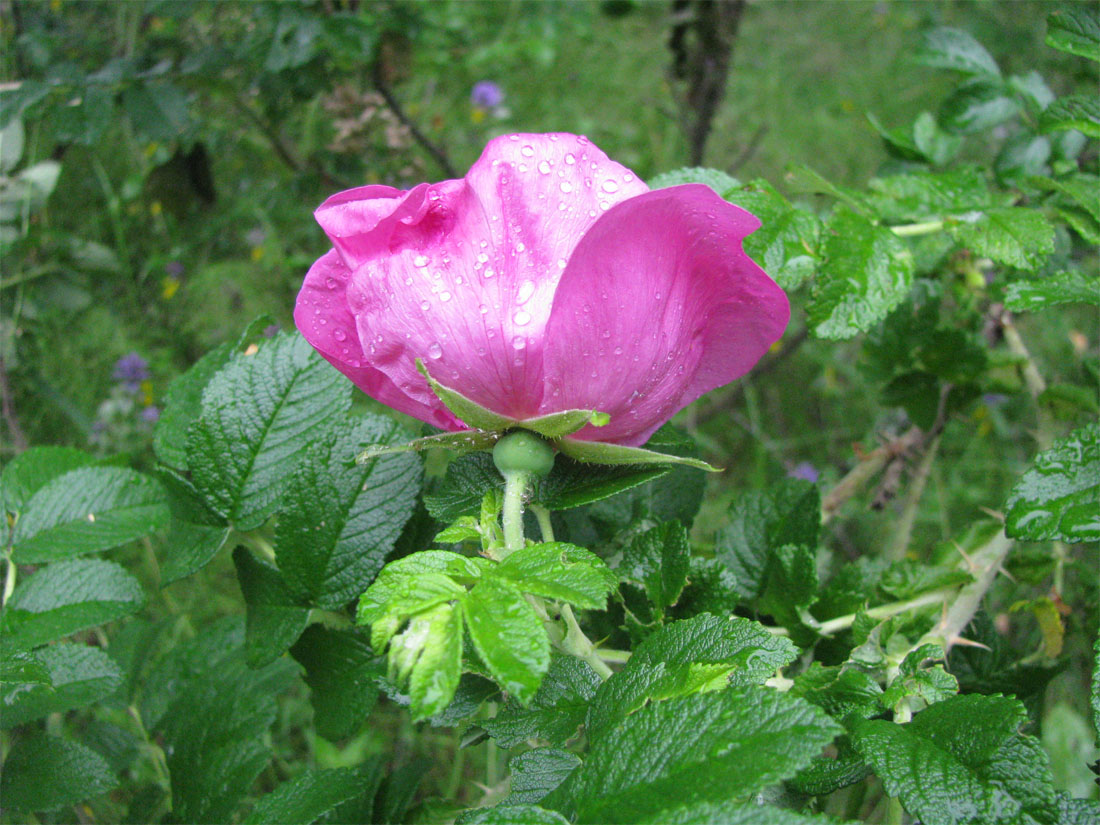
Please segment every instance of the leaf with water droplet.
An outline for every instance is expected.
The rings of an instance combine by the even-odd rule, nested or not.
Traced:
[[[1100,540],[1100,424],[1094,422],[1071,433],[1037,456],[1034,464],[1013,488],[1005,507],[1005,529],[1008,536],[1032,541],[1057,540],[1074,543]]]
[[[554,443],[561,452],[578,461],[588,463],[611,465],[681,464],[711,472],[720,472],[721,470],[699,459],[665,454],[642,448],[600,442],[561,438]]]

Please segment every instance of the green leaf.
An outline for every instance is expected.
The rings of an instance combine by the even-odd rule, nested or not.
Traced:
[[[99,560],[74,560],[48,565],[29,578],[20,581],[0,614],[0,633],[3,637],[5,648],[29,648],[70,635],[80,630],[109,622],[140,610],[145,605],[145,594],[139,582],[116,563]]]
[[[1090,138],[1100,138],[1100,104],[1095,95],[1081,94],[1058,98],[1040,115],[1040,127],[1043,132],[1076,129]]]
[[[747,493],[735,500],[728,513],[729,524],[715,535],[715,557],[734,574],[738,591],[747,601],[760,596],[766,583],[770,555],[785,545],[816,547],[820,530],[820,493],[816,486],[806,480],[789,478],[774,484],[766,490]]]
[[[0,477],[0,504],[7,513],[17,514],[22,512],[34,493],[50,481],[68,472],[94,463],[96,458],[85,452],[70,447],[45,446],[31,448],[8,461]]]
[[[753,802],[746,803],[732,800],[717,802],[695,802],[682,807],[667,809],[652,817],[647,818],[638,825],[835,825],[835,820],[824,816],[800,814],[785,808],[771,807]]]
[[[591,741],[604,737],[612,727],[648,702],[733,685],[760,684],[797,657],[798,651],[789,640],[771,633],[758,623],[738,617],[726,618],[704,614],[693,618],[671,623],[656,631],[641,643],[620,671],[616,672],[599,688],[587,716],[586,728]]]
[[[527,546],[512,553],[493,569],[493,575],[506,579],[508,583],[523,592],[566,602],[585,609],[604,610],[608,595],[618,583],[617,577],[598,556],[583,548],[560,542],[551,542]]]
[[[819,581],[816,566],[816,553],[807,546],[787,545],[775,549],[769,554],[765,586],[759,600],[760,610],[773,616],[783,625],[793,627],[799,623],[805,610],[816,600]]]
[[[444,603],[414,615],[404,633],[394,638],[389,651],[389,677],[402,684],[408,679],[413,721],[420,721],[444,711],[455,695],[462,669],[462,615],[460,606]]]
[[[71,805],[106,793],[117,787],[118,781],[106,760],[98,753],[79,743],[38,733],[15,743],[4,764],[0,785],[0,792],[6,808],[27,812],[53,810]]]
[[[572,656],[555,655],[539,688],[529,704],[525,706],[511,698],[506,701],[495,717],[479,723],[502,748],[513,748],[532,737],[547,741],[552,745],[563,746],[577,734],[579,728],[584,722],[590,701],[601,683],[600,677],[583,661]]]
[[[996,158],[994,168],[999,179],[1003,181],[1012,181],[1016,179],[1040,174],[1047,169],[1047,163],[1051,154],[1051,140],[1045,136],[1019,132],[1006,141]]]
[[[292,473],[311,439],[341,420],[350,403],[351,383],[324,361],[300,334],[283,334],[263,344],[253,355],[237,354],[209,382],[202,394],[202,414],[187,431],[187,462],[196,485],[213,509],[242,531],[259,527],[275,510]]]
[[[384,443],[370,444],[356,456],[356,462],[362,464],[367,463],[380,456],[404,454],[411,452],[420,452],[432,449],[444,449],[457,455],[464,455],[468,453],[490,450],[500,438],[501,433],[476,430],[465,430],[457,432],[446,432],[414,439],[400,444],[388,444]]]
[[[964,135],[976,134],[1013,118],[1020,113],[1020,105],[1016,97],[1012,96],[1004,84],[998,79],[978,78],[960,86],[942,102],[938,111],[938,122],[948,132]]]
[[[852,723],[853,744],[882,780],[888,794],[900,797],[907,810],[929,825],[978,821],[995,825],[1022,822],[1025,814],[1040,823],[1055,823],[1057,805],[1047,759],[1035,739],[1016,732],[1028,720],[1022,705],[1014,699],[973,694],[946,699],[916,715],[911,723],[904,725],[878,720],[857,720]]]
[[[1068,5],[1053,12],[1047,18],[1046,44],[1058,50],[1100,62],[1100,16],[1095,6],[1088,4]]]
[[[242,647],[243,631],[238,621],[232,620],[206,630],[206,635],[174,649],[163,673],[166,683],[150,677],[150,688],[167,685],[160,701],[168,700],[167,709],[155,725],[162,738],[171,780],[173,818],[183,822],[227,822],[271,755],[265,739],[277,713],[276,696],[288,686],[297,668],[286,658],[260,669],[248,668]]]
[[[549,640],[541,621],[519,590],[499,578],[487,578],[478,582],[463,602],[463,612],[471,640],[495,681],[520,702],[525,704],[533,698],[550,663]]]
[[[493,807],[473,809],[464,813],[456,821],[456,825],[569,825],[569,821],[556,812],[546,810],[538,806],[525,804],[519,805],[502,805]]]
[[[691,552],[686,528],[678,522],[666,522],[635,537],[625,551],[619,569],[621,576],[643,587],[649,599],[660,614],[677,602],[685,585],[689,569]]]
[[[995,205],[995,197],[991,192],[983,170],[973,165],[940,172],[917,170],[905,174],[874,178],[868,182],[868,198],[881,218],[888,221],[915,221],[938,217],[948,213],[963,212]]]
[[[1097,734],[1098,741],[1100,738],[1100,636],[1099,634],[1093,646],[1094,654],[1093,669],[1091,687],[1091,704],[1093,727]]]
[[[314,442],[292,478],[283,497],[276,532],[276,559],[289,588],[303,599],[326,609],[339,609],[362,593],[376,577],[414,509],[422,478],[421,464],[411,456],[384,456],[363,464],[350,463],[361,442],[394,442],[406,435],[392,419],[373,415],[348,419],[326,438]]]
[[[959,687],[957,680],[945,671],[942,665],[934,665],[928,668],[923,667],[925,662],[931,660],[943,660],[945,655],[943,648],[935,644],[924,644],[909,652],[899,666],[898,674],[883,695],[881,700],[884,707],[888,709],[894,708],[905,698],[912,697],[920,700],[929,705],[942,701],[958,693]]]
[[[680,464],[711,472],[719,472],[720,470],[699,459],[656,452],[648,449],[599,442],[560,438],[553,443],[561,452],[580,462],[610,465],[623,465]]]
[[[112,694],[122,683],[122,674],[117,665],[106,653],[97,648],[68,643],[54,643],[35,652],[35,658],[49,671],[49,686],[35,680],[27,690],[15,691],[6,685],[8,703],[4,707],[0,722],[0,727],[8,728],[55,713],[61,713],[91,704]]]
[[[258,559],[244,547],[238,546],[233,552],[233,559],[242,593],[247,607],[245,635],[247,658],[251,667],[260,667],[277,659],[297,640],[308,624],[310,611],[290,591],[279,570],[273,566]]]
[[[229,361],[235,350],[233,343],[228,342],[207,353],[170,384],[164,398],[164,408],[154,430],[153,445],[157,458],[164,464],[182,471],[187,470],[186,436],[189,425],[200,416],[203,390],[210,381]]]
[[[192,523],[173,517],[169,523],[169,528],[165,543],[167,547],[165,559],[161,567],[161,581],[166,585],[190,575],[202,568],[216,555],[225,544],[232,529],[226,526],[212,526]]]
[[[325,770],[307,769],[293,779],[283,783],[262,798],[243,821],[245,825],[266,825],[277,822],[281,825],[310,825],[342,803],[354,797],[361,791],[363,779],[357,770],[349,768],[338,768]]]
[[[370,647],[365,634],[357,630],[334,630],[315,624],[308,627],[291,649],[291,654],[305,669],[305,680],[311,691],[310,701],[314,711],[314,725],[321,736],[333,741],[352,736],[364,722],[377,701],[379,691],[373,682],[386,671],[382,660]]]
[[[444,551],[422,551],[392,562],[381,573],[360,599],[357,616],[358,624],[372,624],[372,644],[376,650],[382,650],[401,623],[413,615],[445,602],[461,598],[466,595],[467,590],[453,579],[455,574],[471,580],[478,578],[489,562],[483,559],[474,559]]]
[[[915,120],[913,126],[913,135],[914,143],[919,151],[935,166],[943,166],[952,160],[958,153],[962,145],[962,138],[942,129],[934,116],[928,112],[922,112]]]
[[[546,801],[575,812],[579,823],[635,823],[689,800],[700,802],[721,802],[747,796],[797,773],[840,732],[839,726],[810,704],[778,692],[751,687],[742,687],[661,702],[638,711],[605,737],[594,742],[583,765]]]
[[[648,180],[649,189],[659,189],[691,183],[697,183],[707,185],[724,199],[730,191],[741,185],[739,181],[721,170],[697,167],[686,167],[661,173]]]
[[[559,455],[550,474],[546,478],[538,480],[532,492],[531,501],[552,511],[571,509],[605,499],[665,475],[672,469],[670,465],[632,465],[610,466],[577,462],[566,456]]]
[[[122,106],[137,131],[149,141],[169,142],[175,140],[189,128],[188,102],[185,95],[178,87],[166,82],[142,83],[125,86],[122,93]]]
[[[169,513],[163,489],[154,479],[129,469],[114,467],[82,467],[70,471],[46,483],[33,494],[15,527],[13,559],[21,564],[39,563],[69,558],[112,548],[151,533],[168,523]]]
[[[921,44],[914,55],[914,61],[930,67],[949,69],[972,75],[1000,76],[1000,70],[989,52],[968,33],[962,30],[948,27],[940,27],[924,33]]]
[[[1033,465],[1013,488],[1005,505],[1005,530],[1009,537],[1033,541],[1059,540],[1071,543],[1100,540],[1100,424],[1093,422],[1071,433],[1037,456]]]
[[[790,691],[791,696],[801,697],[825,710],[831,717],[841,719],[853,713],[863,718],[878,714],[881,709],[880,699],[884,691],[870,675],[854,667],[822,666],[820,662],[813,662],[808,669],[796,677]]]
[[[512,758],[508,765],[511,774],[509,795],[501,806],[511,806],[537,803],[555,789],[581,764],[581,760],[573,753],[559,748],[535,748]]]
[[[1054,249],[1054,228],[1039,210],[1025,207],[1005,207],[970,213],[952,219],[946,223],[947,229],[957,241],[979,255],[986,256],[998,262],[1022,269],[1036,270]]]
[[[813,274],[816,268],[816,253],[821,226],[820,221],[813,213],[793,206],[765,180],[759,179],[727,193],[726,200],[748,210],[761,220],[761,227],[744,239],[744,249],[784,290],[793,290]]]
[[[1036,311],[1059,305],[1071,303],[1085,303],[1100,307],[1100,278],[1086,279],[1084,273],[1070,269],[1037,281],[1019,281],[1009,284],[1005,292],[1005,307],[1014,312]]]
[[[823,338],[844,339],[869,329],[887,315],[905,296],[911,287],[914,265],[913,256],[903,242],[887,228],[875,225],[848,209],[841,207],[835,211],[826,228],[824,250],[825,261],[815,283],[813,297],[807,312],[816,335]]]

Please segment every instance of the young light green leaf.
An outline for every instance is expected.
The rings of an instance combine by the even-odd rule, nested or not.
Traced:
[[[967,32],[959,29],[943,27],[924,32],[921,44],[914,55],[915,61],[927,66],[954,70],[970,75],[986,75],[1000,77],[1000,69],[988,51]]]
[[[293,779],[283,783],[262,798],[243,821],[244,825],[268,825],[276,822],[282,825],[310,825],[338,806],[362,792],[363,778],[356,769],[349,768],[326,769],[308,769]]]
[[[922,112],[915,120],[913,126],[913,140],[918,150],[935,166],[943,166],[955,158],[961,148],[963,140],[960,136],[952,134],[942,129],[934,116],[929,112]]]
[[[166,524],[169,516],[164,490],[154,479],[129,469],[114,467],[81,467],[54,478],[37,490],[26,504],[14,531],[14,560],[22,564],[38,563],[70,558],[112,548],[153,532]]]
[[[202,492],[211,508],[242,530],[255,529],[272,514],[312,436],[322,435],[341,418],[350,405],[350,382],[329,366],[299,334],[282,334],[262,345],[253,355],[237,354],[207,384],[202,395],[202,415],[190,425],[187,438],[187,459],[196,487]]]
[[[80,630],[109,622],[140,610],[145,605],[145,593],[138,581],[116,563],[99,560],[84,559],[56,563],[42,568],[35,574],[19,583],[0,614],[0,633],[3,637],[5,648],[29,648],[70,635]]]
[[[1005,207],[970,213],[949,220],[946,225],[949,231],[956,240],[978,254],[1019,269],[1034,270],[1038,268],[1054,248],[1054,228],[1039,210],[1025,207]]]
[[[1048,15],[1046,41],[1047,45],[1059,50],[1100,62],[1100,14],[1093,4],[1077,4],[1064,6]]]
[[[907,654],[899,667],[898,674],[881,697],[883,708],[893,709],[904,699],[911,697],[929,705],[942,701],[958,693],[959,685],[955,677],[945,671],[942,665],[935,664],[928,668],[922,667],[926,661],[944,660],[944,649],[937,644],[924,644]]]
[[[81,743],[37,733],[16,743],[6,758],[0,782],[0,792],[6,808],[27,812],[52,810],[64,807],[107,793],[117,787],[118,781],[104,757]]]
[[[14,691],[5,684],[8,701],[0,718],[0,727],[9,728],[54,713],[60,713],[96,702],[113,693],[122,683],[122,674],[117,664],[102,650],[84,645],[68,643],[56,643],[36,651],[35,656],[49,672],[49,686],[34,681],[27,690]]]
[[[1069,542],[1095,541],[1100,539],[1100,424],[1093,422],[1071,433],[1037,456],[1034,464],[1013,488],[1005,505],[1005,531],[1009,537],[1033,541],[1058,540]]]
[[[1005,292],[1005,307],[1014,312],[1038,311],[1054,306],[1070,303],[1085,303],[1100,307],[1100,278],[1087,279],[1083,272],[1075,270],[1067,270],[1040,280],[1030,281],[1017,281],[1008,285]]]
[[[297,640],[308,624],[310,609],[292,594],[279,570],[275,567],[258,559],[244,547],[238,546],[233,552],[233,559],[242,593],[247,607],[245,643],[248,662],[253,667],[260,667],[277,659]]]
[[[533,698],[550,663],[549,640],[541,621],[521,592],[501,578],[483,578],[474,586],[462,603],[467,629],[478,653],[499,685],[520,702],[526,704]]]
[[[905,297],[911,287],[914,265],[912,254],[902,241],[888,228],[877,226],[849,209],[841,207],[836,210],[825,230],[824,262],[815,284],[813,297],[807,312],[816,336],[833,339],[849,338],[879,322]]]
[[[1039,119],[1041,131],[1046,132],[1074,129],[1091,138],[1100,138],[1100,102],[1094,94],[1080,94],[1059,98],[1044,110]]]
[[[644,819],[639,825],[837,825],[831,817],[796,813],[790,809],[733,800],[718,802],[698,802],[664,810],[655,816]]]
[[[677,521],[662,524],[636,536],[624,552],[619,571],[621,576],[643,587],[649,599],[660,614],[677,602],[686,583],[691,553],[686,528]]]
[[[501,577],[523,592],[566,602],[585,609],[605,610],[607,597],[618,581],[616,576],[598,556],[583,548],[560,542],[552,542],[527,546],[513,552],[492,571],[494,576]]]
[[[509,805],[502,804],[494,807],[471,809],[460,815],[455,821],[456,825],[569,825],[569,821],[559,814],[531,804]]]
[[[836,737],[841,728],[811,704],[778,692],[746,686],[658,702],[638,711],[605,737],[594,742],[584,763],[544,804],[575,813],[578,823],[635,823],[679,805],[686,799],[702,802],[721,802],[746,796],[795,774]]]
[[[360,599],[357,617],[358,624],[371,624],[371,644],[377,650],[383,650],[404,621],[437,605],[463,598],[468,590],[445,574],[431,571],[412,576],[387,576],[385,571]]]
[[[601,683],[601,679],[590,666],[581,660],[571,656],[555,655],[539,689],[526,707],[513,699],[508,699],[494,718],[480,722],[501,748],[512,748],[533,737],[547,741],[552,745],[563,746],[577,734],[578,729],[584,722],[590,701]]]
[[[454,604],[441,604],[412,618],[409,629],[403,636],[422,645],[415,655],[415,662],[410,668],[409,691],[413,721],[421,721],[442,712],[452,701],[461,676],[463,637],[461,608]],[[397,637],[391,645],[390,662],[394,660],[394,651],[401,637]],[[405,650],[411,650],[411,644],[406,643]]]
[[[1023,821],[1025,816],[1042,823],[1055,823],[1057,806],[1047,758],[1034,739],[1016,732],[1028,719],[1021,704],[1010,698],[972,694],[944,700],[916,715],[911,723],[902,725],[880,720],[857,720],[852,723],[852,743],[879,776],[890,795],[900,797],[907,810],[929,825],[944,825],[962,822],[980,822],[998,825]]]
[[[637,647],[623,668],[611,676],[598,690],[586,718],[586,731],[593,741],[605,736],[610,729],[647,702],[733,685],[760,684],[797,657],[798,651],[788,639],[770,633],[761,624],[738,617],[727,618],[703,614],[690,619],[673,622],[656,631]]]
[[[708,186],[720,196],[725,197],[732,190],[741,185],[737,179],[720,170],[708,168],[694,167],[690,168],[686,167],[661,173],[648,180],[648,184],[651,189],[659,189],[691,183],[700,183]]]
[[[365,632],[357,630],[334,630],[315,623],[308,627],[291,649],[291,655],[306,669],[304,678],[311,691],[310,701],[314,711],[314,723],[319,734],[333,742],[353,735],[364,722],[377,701],[378,691],[374,681],[385,673],[384,661],[370,648]]]
[[[282,500],[276,532],[276,558],[289,589],[302,599],[326,609],[339,609],[362,593],[375,578],[412,513],[422,479],[421,463],[411,456],[384,456],[362,465],[350,462],[361,442],[394,442],[406,436],[392,419],[371,415],[358,418],[346,418],[330,435],[313,443],[290,481]]]

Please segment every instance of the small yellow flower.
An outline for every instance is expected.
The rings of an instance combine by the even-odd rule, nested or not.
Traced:
[[[154,217],[159,216],[162,212],[162,205],[159,200],[153,202],[150,206],[150,212]]]
[[[171,299],[177,292],[181,284],[179,279],[172,277],[165,277],[162,282],[162,297],[165,301]]]
[[[151,158],[157,151],[160,145],[156,142],[151,142],[145,147],[144,152],[144,156],[147,158]]]
[[[151,406],[153,399],[153,387],[150,380],[141,381],[140,388],[142,395],[143,406]]]
[[[257,262],[261,260],[265,253],[263,246],[252,247],[250,255],[253,262]]]
[[[480,108],[474,108],[471,112],[471,121],[475,124],[479,124],[483,122],[485,118],[485,110]]]

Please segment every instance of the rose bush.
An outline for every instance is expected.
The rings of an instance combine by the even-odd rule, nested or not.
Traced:
[[[584,426],[573,438],[639,446],[674,413],[704,393],[746,373],[785,330],[790,309],[784,292],[742,251],[742,240],[760,225],[752,214],[725,201],[705,185],[689,184],[652,191],[627,168],[611,160],[583,136],[519,134],[493,139],[464,179],[422,184],[406,192],[377,184],[348,190],[325,200],[315,215],[334,246],[309,270],[295,306],[295,323],[312,345],[370,397],[447,431],[467,428],[439,399],[416,366],[421,359],[432,379],[501,416],[520,421],[573,409],[598,410],[611,416],[605,427]]]

